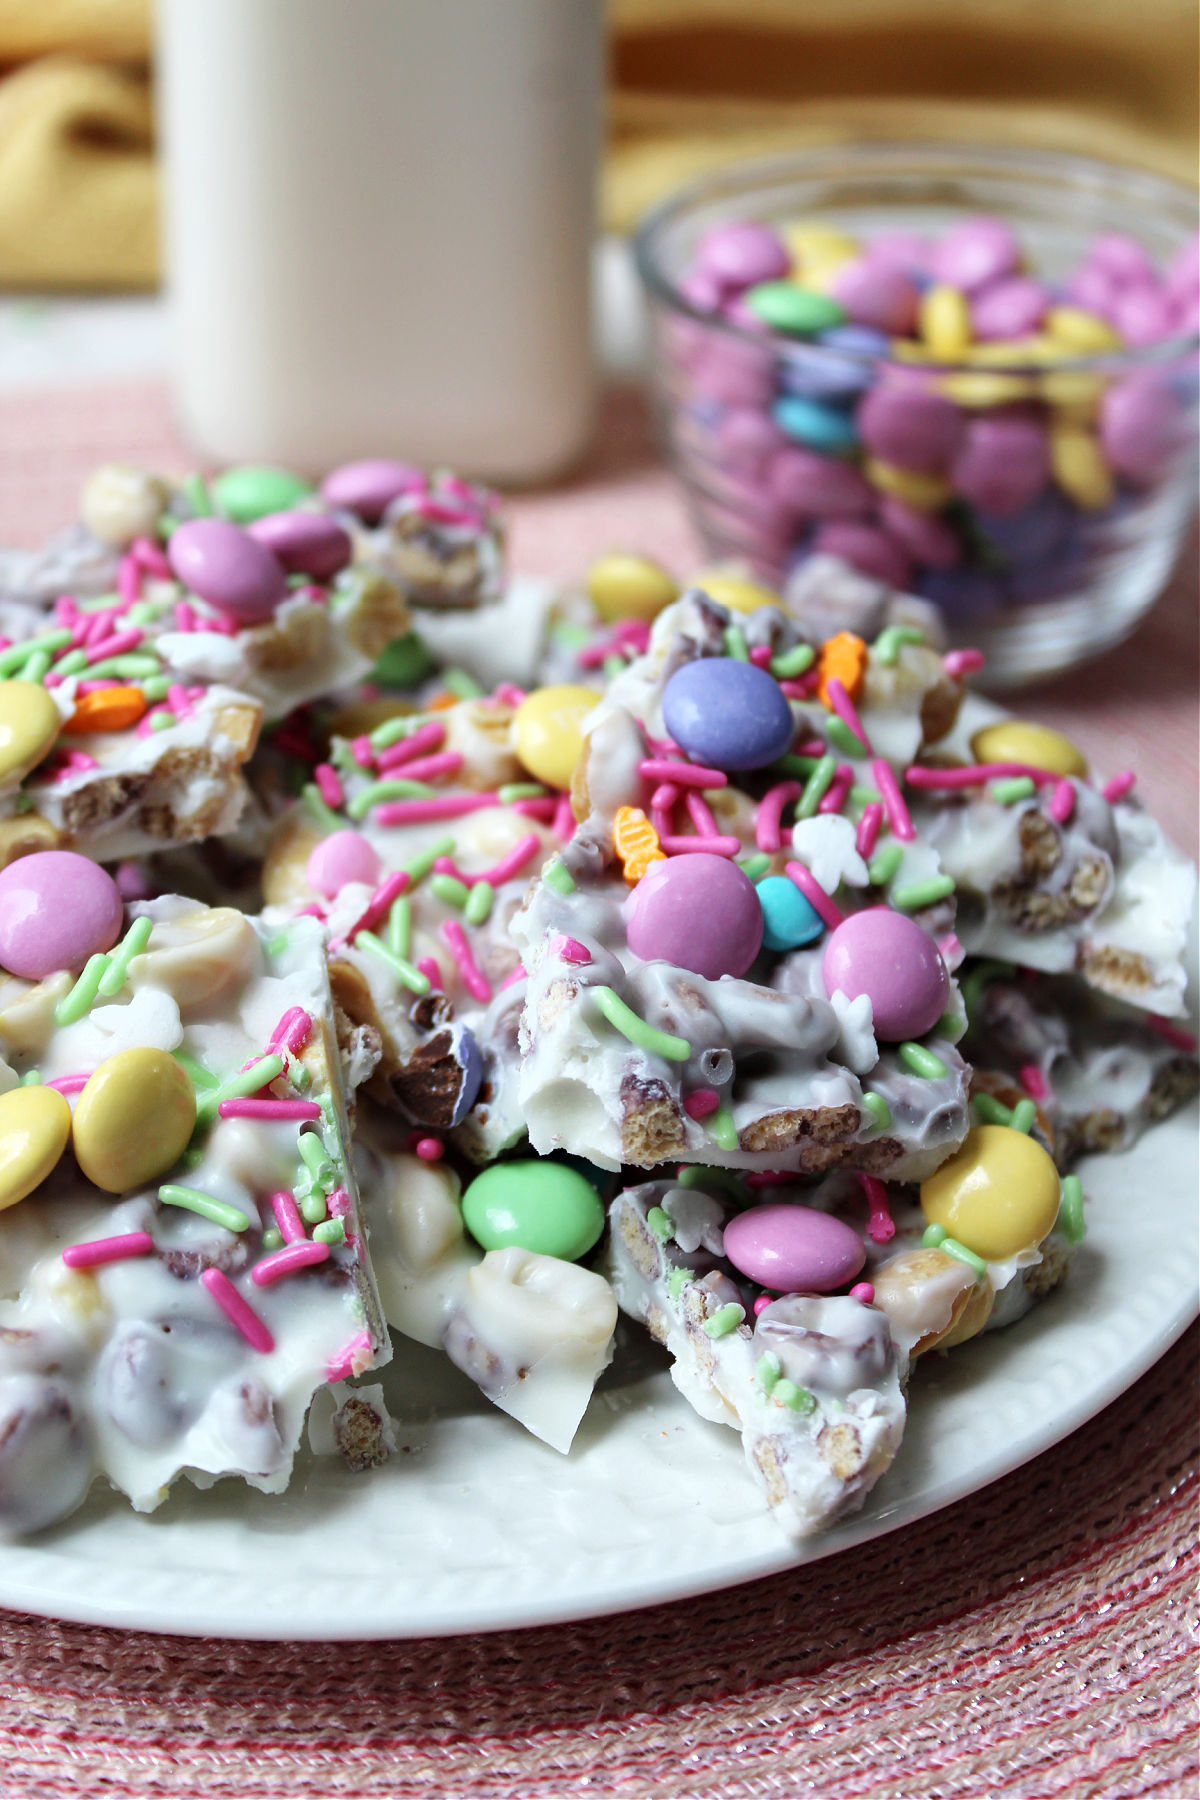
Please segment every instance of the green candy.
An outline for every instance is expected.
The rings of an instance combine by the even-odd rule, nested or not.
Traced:
[[[529,1251],[576,1262],[598,1241],[604,1226],[604,1209],[594,1187],[582,1174],[564,1164],[545,1159],[494,1163],[472,1181],[462,1196],[463,1220],[472,1237],[486,1250],[517,1246]]]
[[[844,322],[845,312],[838,302],[827,296],[798,286],[790,281],[772,281],[759,284],[746,293],[745,302],[754,313],[775,329],[797,335],[810,335],[836,326]]]
[[[218,510],[237,525],[245,525],[267,515],[290,510],[312,493],[312,485],[289,470],[271,466],[243,465],[228,469],[211,481],[211,493]]]
[[[387,689],[410,689],[423,680],[434,668],[433,660],[417,632],[411,631],[387,644],[371,673],[371,681]]]

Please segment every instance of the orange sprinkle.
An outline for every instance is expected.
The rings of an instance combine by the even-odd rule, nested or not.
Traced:
[[[658,834],[644,813],[639,809],[626,805],[617,808],[614,818],[614,846],[623,866],[625,880],[631,887],[637,884],[653,861],[666,859]]]
[[[857,700],[862,690],[867,662],[867,646],[861,638],[844,630],[828,640],[821,648],[817,665],[819,677],[817,691],[822,703],[829,705],[827,682],[832,679],[840,679],[850,700]]]
[[[424,703],[423,711],[432,712],[449,709],[459,703],[461,696],[445,689],[437,692]]]
[[[73,714],[63,727],[65,733],[77,734],[99,732],[115,732],[127,729],[136,724],[147,711],[147,700],[139,687],[121,687],[94,691],[81,697],[77,702]]]

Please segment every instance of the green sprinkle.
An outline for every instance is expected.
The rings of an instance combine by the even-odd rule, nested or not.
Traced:
[[[612,681],[625,670],[626,664],[624,657],[616,653],[612,653],[604,658],[602,665],[602,674],[607,681]]]
[[[831,755],[824,755],[817,761],[796,804],[795,815],[797,819],[806,819],[815,816],[820,801],[830,786],[837,769],[837,759]]]
[[[978,1007],[983,988],[996,979],[1011,979],[1015,973],[1015,967],[1012,963],[989,959],[982,959],[974,965],[960,983],[967,1012],[968,1021],[972,1019]]]
[[[30,656],[19,672],[19,678],[28,682],[41,682],[46,674],[50,671],[52,660],[50,653],[43,651],[39,651]]]
[[[407,959],[394,953],[372,932],[360,929],[353,940],[355,947],[365,950],[381,961],[390,969],[402,986],[419,996],[429,993],[431,986],[429,979]]]
[[[1001,804],[1008,805],[1027,798],[1036,793],[1036,785],[1032,778],[1027,776],[998,779],[990,783],[988,790],[992,798]]]
[[[812,665],[815,659],[816,653],[813,647],[807,644],[799,644],[792,649],[774,656],[769,665],[770,673],[778,679],[792,679],[803,675]]]
[[[722,1107],[715,1111],[708,1120],[708,1129],[719,1147],[728,1152],[738,1149],[738,1131],[732,1115],[727,1108]]]
[[[166,698],[171,684],[168,676],[159,674],[146,678],[141,684],[143,693],[148,702],[156,702]]]
[[[167,708],[154,714],[149,721],[151,729],[156,732],[166,730],[172,727],[178,722],[176,714]]]
[[[440,678],[443,686],[459,698],[464,700],[480,697],[484,691],[478,681],[465,670],[455,667],[443,669]]]
[[[1012,1111],[988,1092],[982,1091],[971,1096],[971,1107],[978,1119],[983,1123],[1008,1127],[1012,1121]]]
[[[96,953],[89,958],[82,972],[69,992],[55,1007],[55,1023],[60,1026],[71,1024],[81,1019],[89,1012],[97,997],[103,977],[109,966],[109,957],[103,953]]]
[[[204,478],[198,473],[192,473],[183,482],[183,494],[192,513],[198,517],[207,517],[213,515],[215,508]]]
[[[491,883],[480,880],[472,885],[464,911],[464,919],[468,925],[479,926],[486,922],[491,913],[495,891]]]
[[[868,866],[868,877],[872,885],[878,887],[887,886],[898,870],[903,859],[903,847],[897,842],[886,846],[873,857]]]
[[[193,1212],[235,1233],[245,1232],[250,1222],[248,1216],[238,1208],[216,1199],[196,1189],[176,1184],[165,1184],[158,1189],[158,1197],[161,1203]]]
[[[434,795],[436,790],[429,783],[397,777],[370,783],[356,794],[347,804],[346,811],[352,819],[361,820],[372,807],[383,802],[396,800],[428,798]]]
[[[717,1188],[727,1191],[737,1198],[744,1200],[747,1194],[744,1185],[733,1171],[701,1165],[688,1165],[680,1168],[676,1177],[676,1185],[686,1188]]]
[[[165,603],[160,601],[144,599],[137,602],[129,608],[124,616],[125,623],[134,626],[142,626],[155,622],[165,610]]]
[[[271,1226],[263,1231],[261,1239],[262,1248],[268,1252],[273,1252],[283,1247],[284,1240],[281,1233],[277,1227]]]
[[[866,747],[846,723],[837,715],[831,713],[823,723],[827,740],[838,749],[842,754],[860,758],[866,755]]]
[[[687,1041],[654,1028],[632,1011],[610,986],[599,985],[589,990],[600,1012],[616,1030],[637,1046],[650,1054],[656,1054],[670,1061],[687,1061],[691,1054],[691,1046]]]
[[[793,753],[787,753],[776,760],[771,771],[794,779],[806,779],[817,767],[818,759]]]
[[[315,1225],[312,1234],[313,1240],[335,1247],[344,1243],[346,1236],[344,1222],[339,1218],[330,1218]]]
[[[386,946],[393,956],[408,961],[411,942],[411,899],[406,895],[401,895],[393,904],[389,913],[386,929]]]
[[[8,678],[24,666],[32,655],[59,650],[71,642],[73,632],[69,629],[60,629],[17,643],[0,653],[0,677]]]
[[[757,853],[744,858],[736,859],[738,865],[752,882],[757,882],[767,873],[771,864],[771,857],[764,853]]]
[[[546,797],[549,791],[541,784],[534,782],[514,782],[501,785],[496,791],[498,801],[502,804],[509,804],[519,800]]]
[[[435,897],[447,904],[459,910],[465,906],[470,896],[470,890],[468,885],[455,877],[444,874],[436,874],[430,879],[429,888]]]
[[[118,655],[90,665],[89,678],[116,677],[123,679],[137,679],[144,676],[153,676],[161,671],[161,660],[154,652],[136,651]]]
[[[942,1015],[934,1029],[943,1035],[952,1037],[963,1029],[964,1021],[957,1013],[947,1011]]]
[[[555,891],[561,895],[567,895],[575,891],[576,883],[561,859],[555,858],[543,872],[543,880]]]
[[[863,1106],[870,1117],[874,1128],[883,1130],[890,1127],[892,1119],[889,1107],[881,1095],[869,1090],[863,1090]]]
[[[732,1302],[722,1306],[710,1317],[705,1320],[703,1328],[706,1334],[713,1339],[719,1339],[735,1330],[745,1320],[745,1310],[740,1304]]]
[[[918,1043],[911,1041],[899,1043],[897,1053],[900,1060],[912,1073],[927,1079],[937,1079],[947,1074],[947,1065],[930,1050]]]
[[[88,667],[88,661],[87,652],[81,648],[69,652],[58,660],[54,666],[54,671],[57,675],[66,676],[78,673]]]
[[[77,601],[77,610],[83,613],[90,614],[113,607],[120,603],[120,595],[114,591],[82,600]]]
[[[775,1383],[772,1398],[790,1410],[802,1415],[809,1415],[816,1410],[817,1402],[811,1391],[785,1378]]]
[[[346,1164],[345,1150],[336,1106],[332,1094],[326,1093],[318,1098],[322,1114],[323,1136],[330,1156],[338,1166],[344,1168]]]
[[[456,839],[452,836],[446,836],[437,840],[432,846],[400,865],[400,871],[409,873],[413,887],[430,872],[435,861],[444,856],[452,856],[457,847]]]
[[[669,1218],[664,1209],[657,1205],[650,1208],[646,1216],[646,1222],[655,1237],[662,1242],[668,1242],[673,1238],[674,1229]]]
[[[380,750],[388,748],[412,734],[422,722],[422,715],[411,715],[388,720],[374,729],[367,737],[373,749]]]
[[[851,786],[848,797],[852,803],[863,806],[880,803],[882,798],[880,791],[872,787],[855,784]]]
[[[552,626],[550,635],[554,641],[570,648],[581,648],[588,643],[590,635],[586,627],[573,621],[559,620]]]
[[[765,1396],[769,1396],[781,1378],[782,1367],[780,1359],[774,1352],[764,1352],[759,1358],[755,1368],[755,1380]]]
[[[1030,1132],[1036,1119],[1036,1106],[1031,1098],[1022,1098],[1012,1110],[1010,1125],[1011,1129],[1026,1134]]]
[[[268,940],[265,947],[268,955],[273,958],[279,957],[288,949],[290,942],[289,932],[285,929],[277,933]]]
[[[101,995],[108,996],[118,993],[128,978],[129,966],[133,958],[144,951],[152,931],[152,921],[147,917],[143,916],[134,920],[124,937],[109,954],[109,965],[102,977],[98,990]]]
[[[918,628],[893,625],[885,628],[879,635],[872,646],[872,652],[880,663],[885,666],[893,666],[897,661],[900,649],[903,645],[910,644],[916,645],[924,643],[924,635]]]
[[[955,890],[955,881],[948,875],[942,875],[892,890],[889,897],[891,904],[899,910],[906,911],[920,910],[953,894]]]
[[[275,1054],[260,1057],[246,1069],[231,1076],[201,1096],[198,1105],[198,1115],[209,1119],[223,1100],[254,1095],[284,1072],[285,1066],[283,1059]]]
[[[345,829],[344,821],[327,806],[315,782],[309,782],[302,787],[301,796],[303,803],[315,822],[326,833]]]
[[[25,1075],[21,1077],[20,1086],[26,1086],[41,1085],[41,1074],[39,1070],[31,1069]]]
[[[317,1227],[328,1218],[328,1212],[325,1194],[318,1188],[312,1188],[303,1193],[296,1192],[298,1207],[304,1222]]]
[[[312,1085],[312,1078],[306,1066],[300,1061],[294,1060],[290,1063],[289,1076],[292,1084],[300,1093],[305,1091]]]
[[[1075,1175],[1064,1176],[1061,1186],[1061,1198],[1058,1222],[1069,1244],[1076,1245],[1082,1242],[1086,1234],[1086,1227],[1083,1210],[1083,1193],[1081,1179]]]
[[[327,1192],[336,1182],[336,1174],[321,1137],[316,1131],[301,1131],[297,1140],[298,1151],[314,1183]]]
[[[667,1282],[668,1293],[670,1298],[673,1302],[678,1303],[683,1286],[695,1279],[695,1273],[692,1269],[685,1267],[676,1267],[670,1271]]]
[[[987,1274],[987,1265],[985,1261],[958,1241],[949,1236],[940,1224],[931,1224],[925,1231],[922,1241],[924,1247],[938,1249],[960,1261],[973,1270],[978,1280]]]
[[[725,628],[724,637],[726,655],[734,660],[749,661],[749,653],[747,644],[744,634],[739,627],[731,624]]]
[[[183,1051],[177,1049],[172,1054],[188,1076],[195,1088],[202,1092],[206,1092],[219,1086],[218,1079],[199,1062]]]

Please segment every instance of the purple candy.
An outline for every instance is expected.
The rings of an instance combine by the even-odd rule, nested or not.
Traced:
[[[1004,607],[1009,597],[1009,585],[1005,578],[984,569],[960,569],[946,571],[930,570],[921,579],[921,593],[950,617],[965,625],[978,624],[988,620]]]
[[[703,657],[683,665],[667,680],[662,699],[662,715],[668,733],[697,763],[727,771],[740,771],[765,767],[789,749],[795,730],[792,712],[775,678],[752,663],[725,657]]]
[[[930,273],[933,250],[932,241],[919,233],[897,229],[879,233],[867,246],[867,254],[872,261],[901,268],[911,276],[926,276]]]
[[[759,283],[784,277],[790,272],[791,261],[785,246],[774,232],[760,224],[747,222],[722,225],[706,233],[697,246],[697,267],[729,288],[746,288]]]
[[[932,938],[912,919],[887,907],[877,907],[849,915],[828,937],[823,956],[823,974],[827,993],[841,992],[851,999],[866,993],[871,1001],[876,1039],[889,1042],[919,1038],[932,1029],[946,1009],[951,986],[945,964]]]
[[[373,887],[379,881],[382,871],[381,859],[367,838],[355,829],[344,829],[332,833],[319,841],[310,854],[306,870],[309,886],[329,898],[335,897],[345,885],[355,881]]]
[[[776,1293],[830,1293],[852,1281],[864,1265],[866,1252],[859,1234],[843,1220],[819,1210],[794,1203],[756,1205],[730,1219],[724,1229],[724,1253],[733,1266],[752,1281]]]
[[[707,853],[681,854],[653,862],[632,891],[624,909],[628,946],[645,961],[663,960],[715,981],[724,975],[741,976],[748,970],[762,946],[763,914],[755,885],[732,860]]]
[[[898,467],[922,473],[943,473],[959,449],[965,429],[961,413],[948,399],[916,381],[896,379],[871,389],[860,405],[857,422],[862,441],[871,455]]]
[[[760,336],[770,336],[772,328],[768,322],[746,304],[739,294],[723,302],[721,309],[722,317],[737,328]]]
[[[1117,383],[1108,389],[1101,402],[1100,435],[1103,450],[1115,472],[1137,487],[1150,486],[1162,476],[1180,440],[1182,420],[1179,405],[1162,374],[1148,371]]]
[[[1117,293],[1117,286],[1104,270],[1085,265],[1072,274],[1066,285],[1065,296],[1071,303],[1090,311],[1110,322]]]
[[[865,258],[845,265],[837,271],[832,284],[833,295],[841,303],[852,322],[894,336],[907,335],[912,329],[916,319],[919,295],[916,287],[900,267],[871,258]]]
[[[335,519],[326,514],[297,510],[262,516],[247,527],[248,533],[272,553],[288,573],[307,575],[318,582],[332,579],[352,558],[351,538]]]
[[[840,557],[864,574],[875,578],[896,589],[905,590],[911,577],[911,567],[908,559],[898,545],[883,531],[872,524],[850,520],[835,520],[821,526],[812,540],[812,552]]]
[[[1059,555],[1073,531],[1077,517],[1076,509],[1052,486],[1046,488],[1032,504],[1014,513],[1002,516],[993,516],[983,511],[976,511],[975,524],[1007,562],[1020,571],[1046,563]]]
[[[1141,283],[1119,290],[1113,303],[1112,320],[1117,330],[1129,345],[1142,347],[1161,341],[1172,334],[1175,309],[1170,299],[1162,289],[1152,283]]]
[[[816,518],[835,516],[858,517],[868,514],[874,507],[875,493],[857,468],[848,462],[797,447],[787,447],[772,458],[767,473],[767,486],[772,496],[798,516]]]
[[[757,478],[769,458],[786,445],[787,439],[769,416],[750,408],[729,408],[717,426],[715,434],[725,466],[743,471]]]
[[[1016,270],[1020,262],[1020,248],[1014,233],[1006,222],[996,217],[982,216],[965,221],[952,228],[934,248],[933,270],[938,280],[958,288],[969,295],[988,284]]]
[[[904,554],[925,567],[940,570],[953,568],[962,561],[963,551],[960,540],[950,525],[937,514],[915,508],[892,495],[886,495],[880,506],[880,521],[889,536],[897,543]]]
[[[693,385],[703,394],[727,405],[765,408],[769,403],[773,388],[773,368],[770,352],[714,332],[707,334],[707,341],[692,370]]]
[[[424,472],[416,466],[387,459],[369,459],[340,466],[327,476],[321,486],[321,494],[327,505],[356,513],[368,524],[376,524],[392,501],[406,493],[423,491],[427,485]]]
[[[1031,277],[1015,276],[998,282],[985,288],[974,297],[971,307],[972,328],[975,338],[984,341],[1001,341],[1025,336],[1037,330],[1049,306],[1049,295],[1042,285]]]
[[[976,508],[1002,517],[1023,510],[1044,490],[1050,474],[1050,454],[1045,426],[1036,417],[1014,408],[1009,414],[999,411],[970,421],[963,445],[949,471],[955,491]]]
[[[181,523],[171,534],[166,551],[173,573],[188,589],[213,606],[242,623],[253,624],[269,619],[288,592],[284,568],[271,551],[239,526],[223,519],[204,517]]]
[[[1153,283],[1157,281],[1157,275],[1149,255],[1141,244],[1126,234],[1116,233],[1102,233],[1092,240],[1088,253],[1088,265],[1105,272],[1117,285]]]
[[[0,966],[25,979],[40,981],[55,971],[80,969],[91,955],[111,949],[121,934],[124,914],[121,894],[113,878],[90,858],[71,851],[45,851],[23,856],[0,871]]]
[[[1166,274],[1166,285],[1168,293],[1175,299],[1194,295],[1200,284],[1200,235],[1192,239],[1180,249],[1172,259]]]
[[[716,278],[702,269],[693,269],[686,274],[678,284],[679,292],[686,301],[697,310],[708,313],[718,311],[722,297],[722,286]]]

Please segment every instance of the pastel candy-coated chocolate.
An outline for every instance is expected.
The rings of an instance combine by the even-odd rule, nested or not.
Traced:
[[[722,463],[728,468],[744,469],[755,476],[759,474],[765,460],[785,446],[787,439],[770,417],[752,408],[730,408],[725,411],[716,426],[715,433]]]
[[[1151,485],[1162,476],[1180,438],[1181,416],[1179,406],[1165,379],[1154,373],[1136,376],[1113,384],[1102,398],[1100,416],[1100,437],[1105,454],[1115,471],[1137,487]]]
[[[995,413],[970,420],[963,444],[949,471],[956,492],[975,507],[1002,517],[1020,511],[1031,504],[1045,488],[1050,474],[1050,453],[1046,430],[1040,419],[1015,411],[1010,414]]]
[[[965,623],[986,621],[1005,604],[1008,596],[1008,586],[1005,578],[991,571],[982,569],[957,568],[952,570],[928,570],[922,578],[921,592],[950,617]]]
[[[867,248],[869,256],[874,260],[900,267],[912,275],[928,276],[930,270],[933,247],[932,240],[919,233],[902,229],[893,229],[881,232],[872,238]]]
[[[858,412],[858,429],[867,451],[884,462],[925,473],[942,473],[953,459],[962,441],[965,424],[957,408],[946,398],[917,383],[896,381],[876,386],[864,398]]]
[[[568,788],[583,745],[582,722],[598,701],[594,690],[571,684],[562,684],[536,689],[517,707],[513,720],[513,740],[516,753],[523,765],[536,780],[561,789]]]
[[[911,577],[910,561],[900,547],[882,530],[870,523],[846,519],[830,521],[822,525],[813,538],[811,546],[813,553],[840,557],[862,573],[873,577],[894,588],[903,590]]]
[[[175,1058],[160,1049],[141,1047],[121,1051],[102,1062],[89,1079],[76,1104],[72,1127],[73,1145],[77,1161],[87,1179],[108,1193],[122,1193],[155,1180],[170,1170],[186,1148],[195,1125],[196,1107],[191,1081]]]
[[[1119,292],[1114,302],[1112,315],[1114,326],[1126,343],[1139,348],[1160,341],[1171,333],[1175,309],[1168,295],[1159,287],[1146,284]]]
[[[888,494],[882,500],[879,511],[880,522],[889,536],[898,543],[903,552],[918,564],[935,569],[948,569],[957,566],[963,555],[962,544],[950,524],[936,513],[915,507],[895,496]]]
[[[634,554],[614,552],[600,558],[589,567],[586,582],[587,592],[601,617],[609,622],[629,618],[650,621],[679,595],[677,585],[667,571],[648,558]],[[762,415],[748,414],[757,420]]]
[[[598,1240],[604,1227],[604,1209],[592,1183],[576,1169],[548,1158],[493,1163],[471,1182],[461,1198],[465,1228],[485,1251],[513,1246],[572,1262],[584,1256]]]
[[[62,728],[63,721],[51,696],[40,683],[16,679],[0,681],[0,782],[19,781],[50,753]]]
[[[985,288],[975,296],[971,308],[971,320],[974,337],[982,341],[1003,340],[1021,337],[1037,330],[1045,315],[1050,298],[1042,284],[1030,277],[1014,276]]]
[[[918,291],[903,269],[868,257],[848,264],[837,271],[831,285],[832,294],[844,308],[849,320],[894,336],[902,336],[911,331],[917,315]]]
[[[928,1223],[942,1226],[948,1235],[985,1260],[1000,1261],[1041,1242],[1054,1226],[1060,1203],[1060,1180],[1052,1158],[1032,1136],[1005,1126],[977,1125],[970,1130],[961,1148],[920,1186],[921,1208]]]
[[[469,1029],[464,1027],[454,1038],[454,1054],[461,1071],[461,1082],[449,1122],[449,1127],[453,1128],[460,1124],[474,1105],[482,1082],[483,1072],[482,1058],[475,1036]]]
[[[801,394],[785,394],[777,400],[772,410],[773,419],[786,436],[813,449],[835,454],[853,449],[859,439],[853,418],[846,412]]]
[[[72,851],[41,851],[18,859],[0,872],[0,966],[14,974],[36,982],[58,970],[78,971],[92,954],[109,950],[123,931],[123,905],[117,884],[104,869],[87,857]]]
[[[1075,776],[1086,780],[1089,773],[1088,763],[1075,744],[1063,734],[1043,725],[1018,719],[1006,719],[976,732],[971,739],[971,753],[979,763],[1018,761],[1063,776]]]
[[[213,606],[243,623],[258,624],[271,617],[288,592],[284,568],[274,555],[244,529],[224,519],[200,518],[181,523],[172,533],[166,551],[173,573],[188,589]]]
[[[774,373],[770,352],[751,344],[726,338],[719,341],[711,333],[693,372],[694,384],[700,392],[723,404],[733,406],[766,407],[774,385]]]
[[[256,519],[248,528],[250,535],[272,553],[288,573],[306,575],[317,581],[331,580],[350,562],[353,551],[349,534],[328,514],[296,510],[275,512]]]
[[[935,246],[933,254],[933,270],[939,280],[959,288],[969,294],[1017,269],[1020,262],[1020,247],[1012,228],[1002,219],[991,216],[981,216],[964,221],[947,232]]]
[[[71,1112],[68,1102],[57,1090],[39,1085],[16,1087],[0,1097],[0,1211],[12,1206],[34,1190],[53,1170],[64,1152],[71,1133]]]
[[[882,1041],[895,1042],[921,1037],[932,1028],[945,1011],[951,986],[945,964],[931,937],[913,919],[884,906],[848,915],[831,933],[823,954],[823,974],[828,994],[840,991],[851,999],[865,993],[871,998],[875,1036]]]
[[[769,874],[757,884],[757,894],[763,917],[762,943],[765,948],[779,953],[816,941],[825,930],[825,923],[807,898],[787,876]]]
[[[273,466],[244,465],[227,469],[215,477],[211,484],[212,496],[220,512],[235,523],[246,525],[267,515],[289,510],[312,492],[312,484],[290,470]]]
[[[347,883],[358,882],[373,886],[377,884],[383,871],[381,859],[367,838],[356,830],[346,829],[334,832],[319,841],[309,856],[306,869],[309,886],[329,898],[336,896]]]
[[[1136,240],[1125,233],[1100,233],[1089,246],[1087,261],[1090,266],[1103,271],[1119,285],[1140,283],[1157,279],[1155,268],[1145,248]]]
[[[1053,488],[1048,488],[1029,506],[1003,517],[992,515],[981,509],[976,510],[975,523],[1009,563],[1019,569],[1043,563],[1060,553],[1068,540],[1075,525],[1076,513]]]
[[[845,318],[844,309],[835,299],[788,281],[778,280],[764,283],[750,289],[745,296],[746,306],[773,329],[796,335],[809,336],[842,323]]]
[[[872,489],[857,468],[850,463],[790,445],[772,458],[767,475],[769,492],[793,513],[802,517],[861,516],[871,511],[875,502]]]
[[[845,1221],[816,1209],[787,1202],[754,1206],[730,1219],[723,1231],[725,1256],[744,1276],[775,1293],[830,1293],[852,1281],[865,1264],[865,1247],[858,1233]]]
[[[754,961],[763,941],[764,917],[754,884],[733,861],[704,851],[667,857],[651,863],[624,905],[628,946],[645,961],[663,960],[715,981],[724,975],[742,976]]]
[[[780,605],[780,596],[772,590],[739,574],[718,568],[698,571],[687,585],[701,588],[704,593],[719,604],[735,612],[751,612],[764,605]]]
[[[722,225],[706,233],[697,246],[697,260],[700,270],[725,286],[744,288],[786,276],[791,266],[788,251],[774,231],[761,224],[747,222]]]
[[[668,733],[696,762],[726,771],[741,771],[765,767],[789,749],[795,729],[791,710],[775,678],[754,664],[721,657],[704,657],[683,665],[670,677],[663,692],[662,711]]]
[[[423,491],[426,485],[425,473],[416,466],[388,459],[367,459],[339,466],[326,477],[321,486],[322,499],[331,507],[354,512],[369,525],[376,524],[392,501],[406,493]]]

